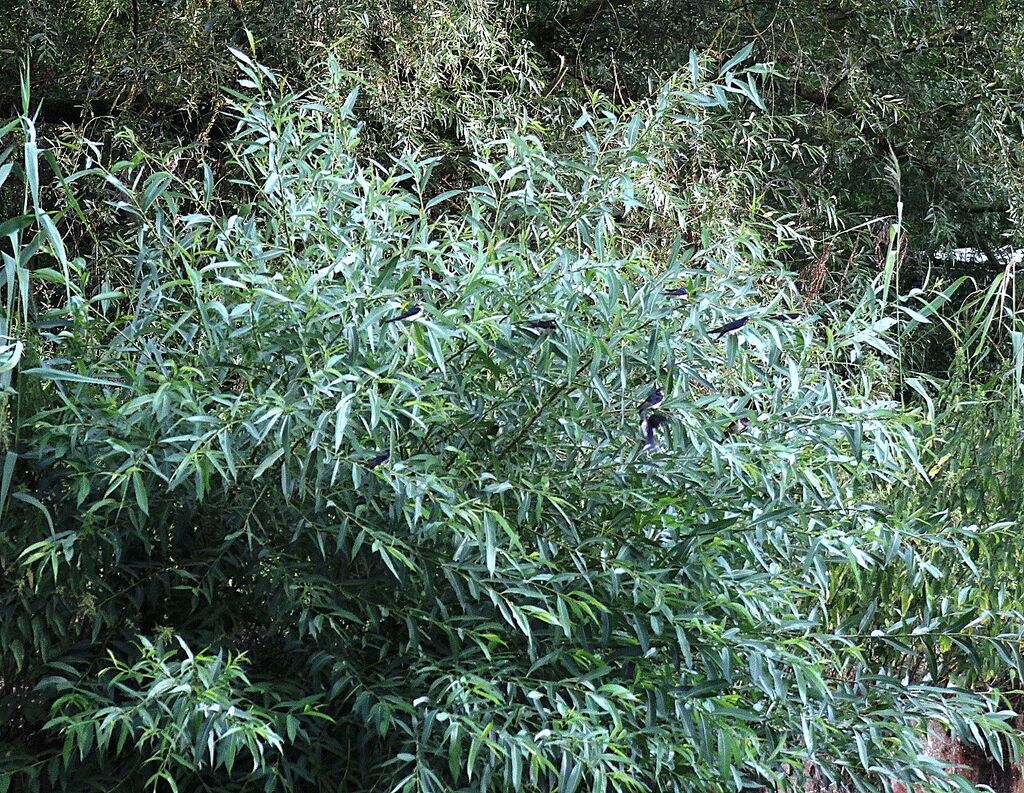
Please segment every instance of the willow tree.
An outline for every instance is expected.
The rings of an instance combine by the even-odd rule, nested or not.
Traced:
[[[577,109],[572,135],[549,148],[531,121],[473,142],[472,177],[458,190],[436,189],[436,159],[408,153],[384,162],[363,156],[346,73],[337,68],[314,93],[288,94],[274,75],[239,53],[244,78],[227,111],[236,125],[222,163],[188,149],[101,165],[101,152],[83,142],[87,170],[54,177],[64,190],[50,207],[42,203],[34,125],[26,115],[5,131],[22,135],[21,161],[26,211],[4,224],[3,464],[0,535],[3,780],[75,790],[149,786],[159,790],[717,790],[798,785],[810,773],[862,790],[891,789],[897,780],[943,791],[964,785],[920,750],[930,722],[1000,750],[1015,747],[1001,699],[893,672],[905,646],[945,630],[944,623],[879,628],[872,618],[888,591],[863,584],[920,570],[934,547],[962,547],[961,530],[927,530],[920,513],[891,503],[921,475],[915,434],[924,417],[898,404],[889,371],[903,321],[932,312],[934,301],[906,314],[891,285],[902,238],[895,227],[879,279],[852,287],[848,304],[804,306],[775,261],[777,239],[756,203],[760,158],[723,172],[707,154],[745,135],[757,146],[760,67],[742,68],[742,54],[713,73],[696,57],[650,101],[623,112],[597,94]],[[75,192],[89,188],[107,201],[79,204]]]

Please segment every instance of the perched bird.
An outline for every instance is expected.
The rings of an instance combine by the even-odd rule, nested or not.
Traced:
[[[770,316],[770,319],[782,321],[788,321],[797,320],[801,318],[801,314],[794,312],[775,314]]]
[[[726,323],[710,330],[708,334],[717,334],[717,339],[721,339],[726,334],[744,327],[751,319],[748,315]]]
[[[745,417],[741,417],[727,425],[724,431],[726,435],[738,435],[743,433],[749,426],[751,422],[749,418]]]
[[[640,427],[641,433],[645,439],[643,450],[649,452],[659,451],[660,445],[657,440],[656,433],[658,428],[668,423],[668,416],[663,413],[657,412],[653,412],[641,420]]]
[[[403,321],[413,321],[421,318],[424,314],[423,306],[419,304],[415,304],[409,309],[398,315],[385,320],[384,324],[388,324]]]
[[[390,458],[390,454],[387,451],[371,458],[366,465],[367,469],[372,470],[388,462]]]
[[[644,400],[638,407],[638,413],[642,414],[646,411],[659,407],[664,401],[665,396],[663,390],[655,386],[650,392]]]
[[[683,298],[688,297],[688,290],[685,288],[680,287],[680,288],[665,289],[665,294],[668,296]]]
[[[501,425],[497,422],[492,420],[488,420],[481,423],[478,428],[481,435],[486,438],[495,438],[501,430]]]
[[[553,331],[558,329],[558,326],[555,320],[545,319],[531,320],[525,324],[526,327],[534,330]]]

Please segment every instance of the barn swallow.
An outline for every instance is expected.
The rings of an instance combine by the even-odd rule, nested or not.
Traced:
[[[724,431],[726,435],[739,435],[746,431],[751,422],[749,418],[745,417],[742,417],[728,424]]]
[[[769,317],[770,319],[782,321],[788,321],[797,320],[801,318],[801,314],[794,312],[790,312],[788,313],[774,314]]]
[[[688,290],[685,288],[674,288],[670,289],[666,289],[664,293],[668,296],[683,298],[688,297]]]
[[[525,323],[525,327],[535,330],[553,331],[558,329],[558,326],[555,320],[544,319],[530,321]]]
[[[650,452],[657,451],[660,447],[656,436],[656,432],[658,428],[668,423],[668,417],[663,413],[655,412],[643,418],[640,424],[641,433],[645,439],[643,450]]]
[[[744,316],[726,323],[722,325],[710,330],[708,334],[717,334],[717,339],[721,339],[726,334],[744,327],[750,320],[750,316]]]
[[[366,465],[368,470],[372,470],[388,462],[390,458],[390,454],[387,452],[375,456],[368,461]]]
[[[642,414],[646,411],[659,407],[663,403],[665,396],[663,390],[655,386],[650,392],[644,400],[638,407],[638,413]]]
[[[383,324],[388,324],[403,321],[413,321],[421,318],[424,314],[424,310],[421,304],[415,304],[409,309],[398,315],[385,320]]]

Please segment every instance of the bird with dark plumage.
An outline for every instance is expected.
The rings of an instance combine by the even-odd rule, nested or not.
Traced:
[[[525,327],[535,330],[552,331],[559,329],[556,320],[546,319],[537,319],[525,323]]]
[[[727,425],[724,431],[726,435],[738,435],[744,433],[749,426],[751,422],[749,418],[745,417],[741,417]]]
[[[424,315],[424,311],[423,306],[419,304],[412,305],[412,307],[398,315],[385,320],[383,324],[387,324],[405,321],[414,321],[420,318]]]
[[[726,334],[743,328],[752,318],[748,316],[744,316],[726,323],[710,330],[708,334],[717,334],[717,339],[721,339]]]
[[[666,289],[664,293],[668,296],[682,298],[686,298],[689,294],[687,289],[682,287],[676,288]]]
[[[655,385],[637,409],[641,415],[646,411],[659,407],[664,401],[665,396],[663,390]]]
[[[390,460],[390,454],[387,452],[372,457],[366,464],[367,469],[372,470],[377,468],[386,463]]]
[[[659,412],[653,412],[641,419],[640,428],[641,434],[644,436],[645,442],[643,450],[649,452],[659,451],[660,447],[656,435],[657,429],[668,423],[669,419],[666,414]]]

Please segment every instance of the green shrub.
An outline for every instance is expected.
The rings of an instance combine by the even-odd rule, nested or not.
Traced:
[[[240,56],[245,79],[229,110],[238,121],[226,166],[192,162],[187,151],[88,168],[62,180],[66,211],[49,214],[40,206],[32,121],[22,118],[27,214],[4,225],[4,454],[0,541],[4,780],[50,780],[68,790],[154,787],[159,790],[724,790],[795,784],[811,769],[860,790],[888,789],[898,779],[945,791],[959,784],[920,749],[929,720],[991,747],[1016,749],[1001,699],[902,675],[900,632],[873,631],[872,605],[836,591],[836,582],[914,566],[935,543],[961,543],[956,527],[931,533],[919,515],[889,505],[919,478],[915,433],[922,418],[892,398],[890,281],[901,237],[892,235],[887,268],[854,306],[826,305],[804,313],[757,230],[767,220],[744,203],[759,173],[687,160],[687,154],[752,130],[727,107],[726,94],[756,96],[757,74],[732,64],[709,83],[696,60],[650,103],[623,114],[596,96],[559,147],[549,149],[530,126],[479,142],[469,188],[437,192],[430,177],[438,161],[408,153],[385,164],[361,157],[353,97],[326,85],[317,94],[283,95],[272,74]],[[90,224],[74,191],[102,186],[118,224],[85,259],[64,250],[63,230]],[[645,449],[638,404],[656,385],[666,393],[653,451]],[[708,330],[743,315],[750,323],[716,341]],[[416,303],[425,312],[417,321],[387,321]],[[685,300],[664,293],[685,285]]]

